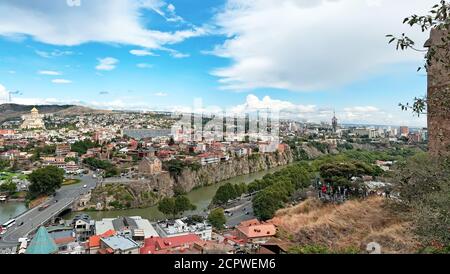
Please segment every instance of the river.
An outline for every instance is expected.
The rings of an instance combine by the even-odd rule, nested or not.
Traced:
[[[249,184],[255,180],[263,178],[266,174],[273,173],[287,166],[279,167],[247,175],[240,176],[209,186],[196,189],[186,195],[197,208],[195,211],[187,212],[187,215],[204,213],[207,209],[218,188],[226,183],[230,183],[234,184],[243,183]],[[146,219],[153,221],[164,219],[165,217],[157,208],[157,206],[152,206],[154,207],[139,209],[120,210],[108,211],[84,212],[89,215],[95,220],[100,220],[104,218],[115,218],[121,216],[140,216]],[[63,217],[68,220],[81,213],[79,212],[72,212]]]
[[[198,214],[202,213],[206,210],[219,187],[227,183],[237,184],[242,182],[248,184],[255,180],[263,178],[266,174],[273,173],[285,167],[285,166],[279,167],[247,175],[238,176],[214,185],[199,188],[194,190],[187,194],[187,196],[191,201],[191,202],[197,206],[197,210],[192,212],[188,212],[185,214]],[[148,208],[110,211],[86,212],[85,213],[91,216],[92,219],[96,220],[100,220],[104,218],[115,218],[119,216],[139,216],[154,221],[166,218],[162,213],[158,211],[157,206]],[[0,206],[0,223],[4,223],[12,217],[14,217],[26,211],[26,207],[24,203],[17,202],[1,203]],[[64,216],[64,219],[70,220],[81,212],[72,212]]]
[[[0,224],[2,224],[9,220],[11,218],[13,218],[19,215],[27,210],[25,203],[19,202],[9,202],[7,203],[0,203]]]

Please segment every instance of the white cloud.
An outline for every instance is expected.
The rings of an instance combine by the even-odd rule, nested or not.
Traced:
[[[43,70],[39,71],[38,70],[38,74],[43,75],[47,75],[56,76],[61,75],[61,73],[57,71]]]
[[[175,6],[173,4],[169,4],[167,7],[167,9],[168,11],[173,13],[174,11],[175,13]]]
[[[370,113],[377,112],[381,111],[377,108],[372,106],[357,106],[355,107],[345,108],[344,111],[348,112],[365,113]]]
[[[136,65],[137,67],[143,69],[152,68],[153,66],[152,64],[144,63],[140,63]]]
[[[171,52],[170,55],[174,58],[180,59],[185,58],[191,57],[190,56],[190,54],[186,54],[178,52]]]
[[[9,95],[6,89],[3,85],[0,84],[0,102],[6,102],[8,98],[8,94]]]
[[[194,26],[175,31],[159,31],[148,28],[144,19],[144,10],[151,10],[157,11],[168,6],[163,0],[110,0],[105,4],[105,0],[95,0],[83,1],[81,7],[69,7],[65,1],[43,0],[31,3],[27,0],[1,0],[0,5],[0,36],[13,37],[22,35],[31,37],[37,41],[53,45],[66,46],[73,46],[91,42],[110,43],[140,46],[145,48],[158,49],[164,45],[178,43],[190,38],[205,35],[206,31],[202,28]],[[51,55],[41,52],[43,57],[50,57]]]
[[[163,92],[156,92],[158,93],[154,93],[154,96],[160,97],[164,97],[168,96],[168,94]]]
[[[100,58],[98,59],[99,63],[96,67],[97,70],[110,71],[115,69],[117,64],[120,61],[116,59],[111,57],[107,57],[105,58]]]
[[[386,34],[413,33],[418,45],[425,41],[427,34],[421,34],[402,24],[402,19],[412,14],[426,13],[436,1],[430,0],[283,0],[276,1],[266,0],[228,0],[224,9],[216,16],[215,21],[221,32],[228,37],[226,42],[214,48],[213,54],[233,60],[232,65],[212,71],[225,89],[244,90],[259,88],[276,88],[300,91],[318,90],[339,85],[343,85],[374,73],[384,66],[401,62],[418,61],[424,56],[414,53],[396,52],[392,45],[387,44]]]
[[[132,50],[131,49],[130,54],[138,56],[157,56],[157,55],[150,51],[145,49],[134,49],[136,50]]]
[[[230,107],[230,111],[234,113],[245,113],[246,111],[250,111],[270,109],[272,111],[282,112],[287,113],[297,113],[295,114],[304,113],[314,113],[318,108],[314,105],[296,105],[291,102],[273,99],[267,95],[261,100],[256,96],[252,94],[248,95],[244,104],[238,105],[231,108]]]
[[[54,79],[53,78],[52,83],[57,84],[69,84],[73,82],[71,80],[63,79]]]
[[[65,56],[69,56],[75,54],[71,51],[63,51],[56,49],[52,51],[45,51],[35,50],[35,53],[40,56],[44,58],[51,58]],[[1,32],[0,34],[1,36]]]

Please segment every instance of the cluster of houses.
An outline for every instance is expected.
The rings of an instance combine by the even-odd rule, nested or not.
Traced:
[[[25,247],[21,246],[22,253],[29,254],[225,254],[248,253],[273,253],[264,248],[265,245],[272,245],[277,241],[276,236],[277,229],[273,224],[259,222],[257,219],[243,222],[234,229],[223,232],[214,232],[211,226],[206,222],[196,221],[188,217],[182,219],[161,221],[154,223],[140,217],[127,217],[109,218],[98,221],[91,220],[88,215],[78,215],[71,221],[64,221],[59,226],[41,227]]]
[[[118,113],[107,115],[102,114],[65,117],[52,116],[47,117],[52,125],[62,126],[54,128],[43,126],[42,117],[34,108],[30,115],[23,116],[23,126],[18,129],[0,129],[0,159],[8,160],[17,164],[22,170],[31,171],[38,167],[51,165],[64,169],[67,174],[78,174],[88,167],[83,166],[83,159],[94,158],[110,162],[120,170],[132,176],[149,175],[157,174],[162,172],[162,163],[166,161],[179,160],[189,163],[197,163],[203,166],[228,161],[234,157],[243,157],[258,153],[272,152],[285,149],[285,145],[268,141],[249,142],[245,143],[239,142],[201,141],[191,141],[175,142],[169,131],[165,134],[161,133],[157,126],[171,126],[173,122],[170,117],[160,116],[149,116],[145,114],[129,113]],[[88,148],[86,153],[80,154],[73,150],[74,143],[88,141],[95,143],[95,147]],[[131,126],[144,132],[135,137],[125,134],[132,132],[123,129]],[[50,146],[54,147],[54,153],[47,152],[36,155],[36,148],[44,148]],[[158,134],[151,135],[152,131],[158,131]],[[62,125],[73,125],[74,127],[66,127]]]

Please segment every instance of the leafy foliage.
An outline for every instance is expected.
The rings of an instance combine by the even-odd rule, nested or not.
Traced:
[[[247,192],[247,185],[243,183],[239,184],[235,184],[227,183],[226,185],[220,186],[215,195],[212,201],[213,204],[217,205],[221,205],[225,204],[230,200],[231,200],[235,199],[239,197],[243,194]]]
[[[394,171],[392,181],[395,185],[396,189],[400,194],[400,200],[399,204],[404,212],[409,214],[415,225],[416,231],[425,247],[433,247],[440,250],[446,247],[450,247],[450,205],[449,201],[450,193],[450,158],[444,159],[435,157],[425,154],[419,154],[398,166]]]
[[[421,32],[427,32],[431,30],[435,30],[443,33],[440,43],[434,45],[427,50],[425,49],[418,49],[415,42],[403,32],[400,36],[395,36],[391,34],[385,36],[389,39],[388,43],[390,44],[394,43],[397,50],[412,50],[420,52],[426,52],[424,65],[418,68],[419,72],[422,68],[428,71],[435,64],[447,69],[450,69],[450,51],[449,47],[450,41],[450,3],[444,0],[441,0],[439,3],[433,6],[427,15],[413,15],[404,19],[402,24],[406,24],[412,27],[418,27]],[[412,104],[399,104],[402,110],[411,110],[418,115],[425,114],[430,103],[434,105],[435,103],[435,99],[431,103],[432,98],[422,97],[424,98],[415,98]],[[446,111],[450,110],[450,104],[447,104]],[[436,98],[438,102],[447,98]],[[449,103],[448,98],[446,102]]]
[[[196,206],[191,203],[189,199],[185,196],[176,196],[178,197],[163,198],[158,204],[158,210],[160,211],[166,215],[170,215],[174,218],[180,214],[181,214],[186,211],[191,210],[195,210]]]
[[[0,171],[4,171],[10,167],[10,161],[6,160],[0,159]]]
[[[311,183],[311,174],[308,165],[304,163],[298,163],[273,174],[266,175],[263,179],[252,182],[249,186],[249,192],[259,191],[255,196],[252,201],[255,215],[262,220],[266,220],[272,218],[276,211],[284,206],[284,205],[294,193],[296,190],[308,187]]]
[[[76,152],[81,155],[86,154],[88,149],[94,148],[100,146],[98,144],[89,139],[86,139],[86,140],[75,142],[75,143],[71,145],[71,150],[72,152]]]
[[[35,198],[41,195],[50,195],[56,192],[56,190],[60,188],[63,183],[64,179],[64,172],[63,170],[53,166],[46,166],[48,167],[41,168],[34,171],[29,175],[29,179],[31,183],[29,187],[29,194],[30,198]]]
[[[116,176],[120,174],[120,170],[111,163],[111,162],[94,158],[87,158],[83,160],[83,163],[88,165],[96,169],[103,169],[105,172],[105,177],[107,178]]]
[[[215,228],[220,230],[223,229],[226,222],[226,218],[224,213],[224,209],[220,208],[215,208],[217,209],[212,210],[208,216],[208,220],[211,225]]]
[[[17,190],[17,184],[13,182],[7,182],[0,185],[0,192],[7,192],[11,194],[16,192]]]

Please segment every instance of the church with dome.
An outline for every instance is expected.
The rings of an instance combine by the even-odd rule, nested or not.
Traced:
[[[31,111],[31,113],[27,115],[22,115],[23,122],[20,128],[23,129],[45,129],[45,124],[43,120],[44,116],[44,115],[39,114],[39,111],[34,107]]]

